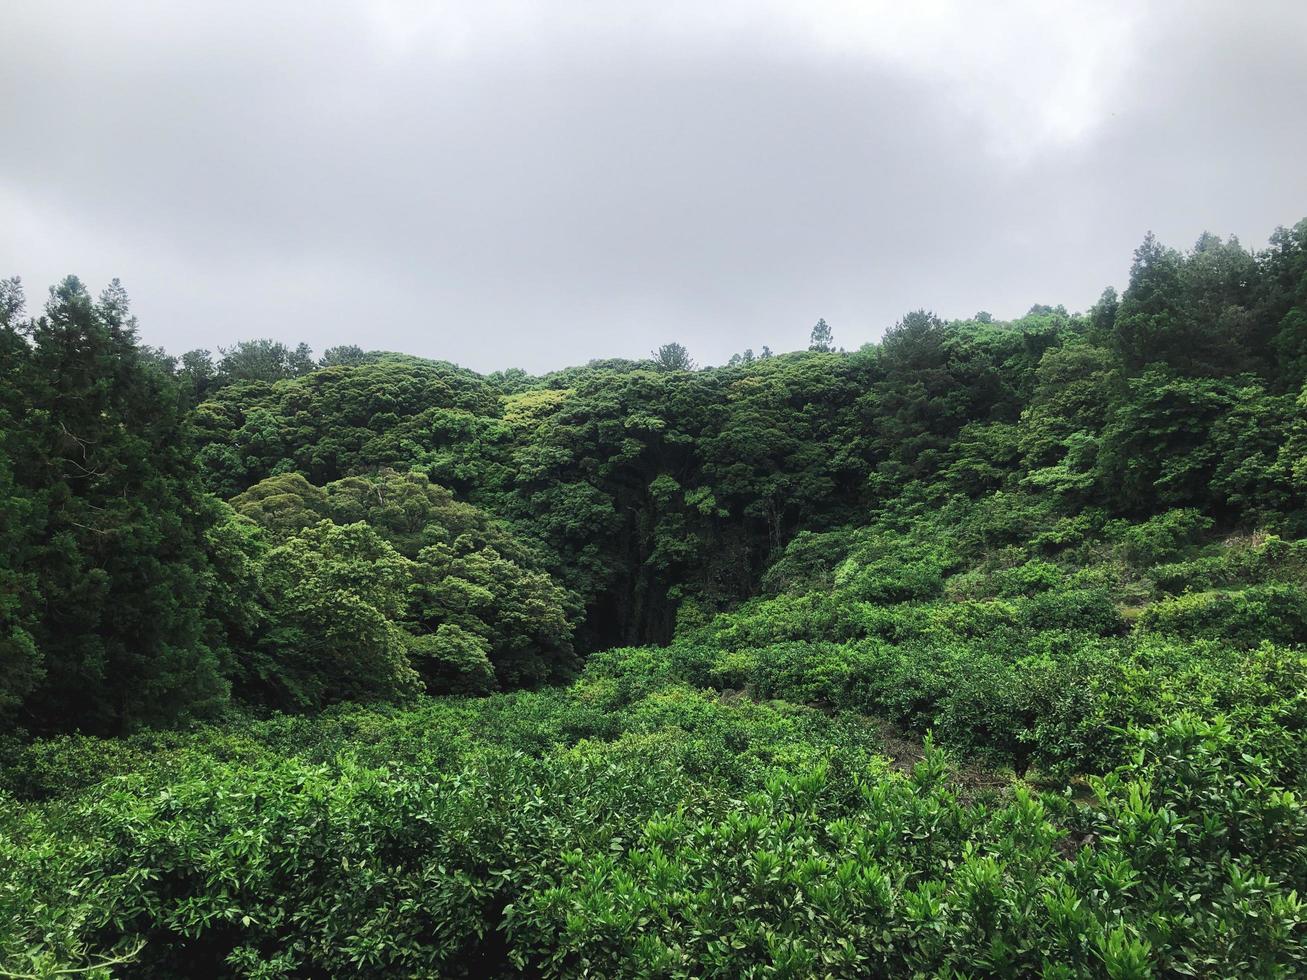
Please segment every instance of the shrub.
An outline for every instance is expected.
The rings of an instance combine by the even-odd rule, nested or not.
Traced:
[[[1307,593],[1297,585],[1269,584],[1231,592],[1192,593],[1165,599],[1145,610],[1139,621],[1138,628],[1176,636],[1219,639],[1247,649],[1265,641],[1287,644],[1307,641]]]
[[[1186,550],[1199,542],[1201,538],[1212,526],[1212,520],[1193,508],[1184,508],[1165,512],[1136,525],[1116,523],[1107,527],[1108,534],[1116,541],[1123,558],[1136,568],[1143,568],[1177,559]]]
[[[945,755],[926,739],[921,761],[898,773],[870,754],[870,726],[791,705],[728,701],[672,683],[611,712],[590,702],[590,692],[615,679],[596,676],[571,691],[430,702],[412,711],[341,710],[319,721],[272,719],[242,727],[242,746],[221,735],[182,736],[173,750],[145,753],[131,771],[37,808],[0,798],[0,960],[10,972],[45,974],[117,964],[140,975],[510,976],[889,975],[1292,975],[1307,967],[1307,924],[1294,888],[1307,874],[1307,816],[1294,789],[1302,780],[1231,720],[1182,713],[1127,735],[1125,764],[1092,784],[1098,801],[1089,809],[1018,786],[1006,795],[960,793]],[[1002,716],[1009,682],[1037,674],[1036,690],[1055,691],[1077,647],[1069,637],[1015,663],[1003,683],[982,670],[951,704],[950,725],[966,726],[968,706]],[[860,662],[886,648],[779,648],[768,655],[775,664]],[[1302,659],[1266,650],[1255,700],[1302,675]],[[559,740],[558,733],[586,715],[616,720],[612,739]]]

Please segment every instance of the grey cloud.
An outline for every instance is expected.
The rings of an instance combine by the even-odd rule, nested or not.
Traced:
[[[70,270],[95,283],[120,275],[134,298],[146,340],[177,351],[266,335],[323,347],[350,342],[446,358],[483,370],[516,365],[541,371],[598,356],[638,356],[673,338],[709,364],[747,346],[793,349],[822,315],[847,347],[875,338],[905,310],[924,304],[952,317],[983,309],[1014,316],[1036,301],[1086,307],[1105,284],[1122,282],[1132,249],[1150,227],[1171,244],[1187,245],[1202,229],[1239,233],[1249,245],[1306,214],[1307,13],[1296,4],[1169,4],[1103,38],[1127,47],[1105,72],[1072,136],[1050,137],[1033,114],[1077,37],[1002,33],[1005,49],[958,69],[958,43],[885,12],[886,31],[905,32],[844,46],[816,39],[796,10],[723,5],[718,18],[691,6],[562,4],[547,18],[527,6],[392,7],[384,19],[369,4],[327,6],[86,4],[19,3],[0,15],[0,104],[8,125],[0,154],[0,272],[23,274],[31,293]],[[818,25],[838,37],[838,7]]]

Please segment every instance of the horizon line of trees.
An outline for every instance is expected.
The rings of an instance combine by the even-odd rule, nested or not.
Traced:
[[[1206,369],[1219,375],[1232,365],[1246,364],[1246,354],[1225,360],[1232,342],[1245,341],[1247,346],[1265,349],[1292,371],[1301,371],[1307,358],[1307,343],[1300,338],[1307,325],[1295,319],[1286,323],[1261,315],[1257,307],[1279,307],[1296,288],[1294,258],[1301,250],[1304,233],[1301,223],[1275,230],[1266,249],[1249,253],[1236,238],[1203,233],[1187,254],[1162,245],[1150,231],[1135,253],[1127,288],[1133,301],[1115,338],[1118,353],[1135,367],[1149,362],[1151,339],[1169,336],[1174,342],[1166,359],[1176,364],[1206,358]],[[156,347],[152,352],[201,397],[218,387],[242,381],[273,382],[301,376],[326,366],[357,366],[392,354],[351,345],[335,345],[315,361],[311,347],[302,342],[293,348],[276,340],[262,338],[241,341],[217,352],[197,348],[174,358]],[[645,365],[661,371],[714,370],[711,366],[700,367],[683,344],[671,340],[640,361],[620,358],[588,362],[587,366]],[[1111,332],[1121,299],[1115,287],[1108,286],[1087,314],[1101,338]],[[836,353],[832,329],[823,317],[810,329],[808,352]],[[751,348],[731,356],[724,367],[742,367],[775,355],[764,345],[758,355]],[[1033,304],[1024,317],[1054,316],[1066,319],[1078,318],[1063,305]],[[969,319],[943,322],[994,324],[993,315],[983,309]],[[536,377],[514,367],[491,373],[521,379]],[[1249,324],[1261,323],[1261,335],[1252,336]],[[577,368],[565,368],[539,377],[562,374]],[[1188,291],[1187,306],[1175,301]],[[913,314],[935,316],[922,308]],[[9,281],[11,293],[17,286],[17,279]],[[902,319],[885,333],[902,327]]]

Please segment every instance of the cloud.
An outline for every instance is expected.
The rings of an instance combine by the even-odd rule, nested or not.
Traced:
[[[1182,246],[1207,227],[1255,242],[1307,212],[1304,43],[1307,9],[1295,4],[1178,4],[602,3],[110,4],[44,2],[10,4],[0,36],[0,108],[9,122],[0,153],[0,272],[23,274],[31,293],[70,270],[95,283],[120,275],[135,300],[145,339],[177,351],[266,335],[317,347],[346,342],[447,358],[484,370],[517,365],[541,371],[598,356],[640,356],[664,340],[681,339],[701,362],[718,363],[743,346],[802,347],[810,324],[823,315],[846,347],[874,338],[903,311],[923,304],[947,315],[1018,314],[1035,301],[1086,307],[1106,283],[1122,281],[1132,249],[1148,228]]]

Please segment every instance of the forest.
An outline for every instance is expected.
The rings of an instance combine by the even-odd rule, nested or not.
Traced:
[[[743,351],[718,368],[695,365],[689,336],[637,360],[601,360],[536,377],[516,368],[483,375],[447,362],[350,346],[315,352],[266,339],[175,355],[143,344],[122,285],[95,292],[71,276],[31,304],[17,279],[0,284],[0,977],[1175,977],[1298,976],[1307,964],[1307,219],[1255,249],[1211,234],[1180,250],[1148,237],[1134,253],[1127,282],[1081,313],[1039,303],[1015,321],[909,311],[876,342],[846,352],[824,319],[797,352]]]

